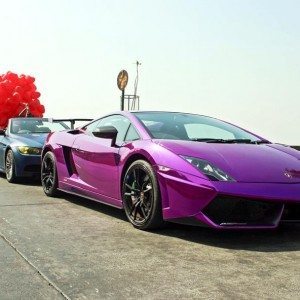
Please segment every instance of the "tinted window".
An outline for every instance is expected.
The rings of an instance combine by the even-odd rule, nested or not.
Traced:
[[[86,132],[91,134],[94,130],[96,127],[97,129],[97,125],[100,121],[98,120],[96,121],[95,121],[92,123],[88,125],[83,128]]]
[[[217,119],[199,115],[182,113],[158,112],[134,112],[135,116],[142,122],[151,134],[153,138],[164,139],[189,140],[200,139],[248,139],[252,141],[258,140],[258,138],[240,128]]]
[[[205,124],[185,124],[184,126],[186,131],[189,138],[190,139],[197,139],[202,138],[204,139],[208,137],[210,138],[221,139],[234,139],[235,137],[233,133],[227,130],[217,127]]]

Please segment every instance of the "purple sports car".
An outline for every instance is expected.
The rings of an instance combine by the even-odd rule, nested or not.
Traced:
[[[93,121],[78,129],[50,134],[43,149],[41,175],[44,192],[49,196],[56,196],[59,190],[108,204],[124,210],[130,222],[138,229],[151,229],[159,227],[166,221],[207,226],[219,229],[268,229],[277,227],[283,221],[295,222],[300,220],[300,152],[287,146],[272,143],[254,134],[226,122],[210,117],[193,114],[170,112],[117,112]]]

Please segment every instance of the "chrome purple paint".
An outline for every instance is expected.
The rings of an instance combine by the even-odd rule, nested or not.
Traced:
[[[44,148],[44,153],[48,150],[53,151],[56,157],[59,182],[59,188],[67,192],[79,195],[122,208],[121,185],[123,175],[128,163],[135,159],[145,159],[152,165],[156,173],[160,189],[164,219],[169,221],[192,220],[217,229],[265,229],[278,227],[285,205],[292,203],[300,204],[300,152],[291,148],[274,144],[223,144],[175,140],[166,140],[152,139],[145,128],[131,112],[118,112],[130,120],[140,135],[141,139],[136,141],[126,143],[120,147],[111,147],[108,140],[93,137],[82,132],[78,134],[71,134],[66,131],[52,134],[48,139]],[[217,224],[204,213],[205,208],[220,195],[257,200],[269,203],[277,203],[281,205],[273,214],[272,220],[265,223],[239,223],[229,222],[224,225]],[[208,161],[224,171],[237,181],[231,182],[211,181],[195,167],[181,157],[180,155],[195,157]],[[69,159],[75,166],[67,166],[66,155],[70,155]]]

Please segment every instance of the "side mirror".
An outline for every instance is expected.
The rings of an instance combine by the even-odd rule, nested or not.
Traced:
[[[6,135],[6,131],[4,129],[0,129],[0,136],[5,136]]]
[[[95,129],[92,133],[95,137],[107,139],[111,139],[111,145],[113,148],[116,144],[116,140],[118,132],[116,128],[113,126],[102,126],[104,127],[99,127]]]

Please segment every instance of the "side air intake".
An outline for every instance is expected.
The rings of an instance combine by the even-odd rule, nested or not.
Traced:
[[[71,148],[69,147],[63,146],[63,152],[66,165],[68,170],[69,176],[72,176],[73,174],[77,174],[76,168],[73,160]]]

